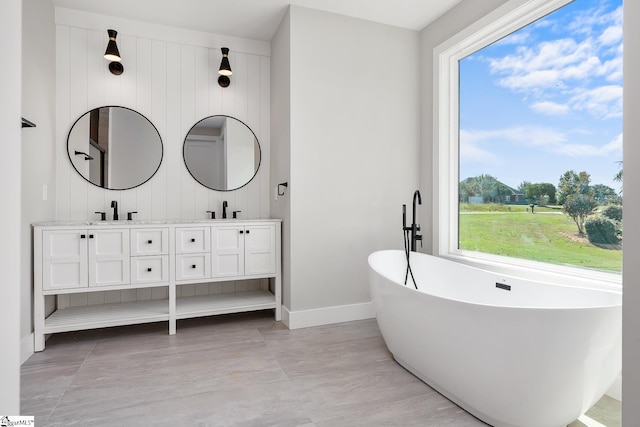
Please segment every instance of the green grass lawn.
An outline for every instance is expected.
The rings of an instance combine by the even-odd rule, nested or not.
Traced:
[[[512,212],[484,210],[474,213],[468,205],[465,210],[461,205],[460,224],[460,249],[468,250],[563,265],[567,265],[614,272],[621,272],[622,264],[622,250],[618,248],[606,248],[595,246],[577,235],[577,228],[572,219],[561,213],[561,210],[535,207],[535,214],[527,213],[524,206],[503,206],[513,208]]]

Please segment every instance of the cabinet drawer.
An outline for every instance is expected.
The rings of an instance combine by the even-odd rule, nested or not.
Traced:
[[[131,284],[162,282],[168,282],[169,276],[168,255],[163,255],[159,256],[131,257]]]
[[[169,253],[168,230],[167,228],[159,228],[157,229],[132,229],[131,231],[130,250],[131,256],[160,255]]]
[[[205,279],[211,277],[211,261],[209,253],[201,253],[203,254],[185,255],[176,255],[176,280],[184,280]]]
[[[176,228],[176,253],[193,253],[210,252],[210,227],[192,227],[188,228]]]

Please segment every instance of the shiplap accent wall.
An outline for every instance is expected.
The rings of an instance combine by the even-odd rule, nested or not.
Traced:
[[[94,220],[98,218],[94,211],[110,211],[111,200],[118,200],[119,212],[138,211],[137,219],[159,220],[166,219],[195,219],[207,217],[206,210],[216,210],[219,218],[223,199],[229,201],[229,210],[241,210],[240,218],[267,218],[269,214],[270,115],[269,108],[270,57],[268,44],[252,46],[259,43],[219,36],[203,37],[202,33],[178,31],[142,23],[137,26],[132,21],[56,8],[56,123],[57,183],[56,220]],[[164,158],[158,171],[150,181],[134,189],[121,191],[105,190],[92,185],[79,176],[69,161],[66,146],[67,134],[75,120],[90,109],[107,105],[118,105],[134,109],[148,118],[158,129],[164,145]],[[246,186],[236,191],[220,192],[207,189],[195,181],[185,168],[182,152],[184,138],[189,129],[202,118],[219,114],[233,116],[244,122],[256,133],[261,147],[261,165],[256,177]],[[107,27],[119,30],[117,41],[123,60],[124,74],[113,76],[107,69],[108,62],[103,56],[107,41]],[[220,48],[227,41],[233,73],[230,87],[222,88],[216,83],[221,56]],[[156,39],[149,36],[165,34],[174,39]],[[140,27],[143,34],[128,32],[119,27],[132,30]],[[237,40],[245,51],[238,51],[232,43]]]
[[[241,210],[240,219],[268,218],[270,210],[270,47],[269,43],[175,28],[56,7],[56,220],[95,220],[99,218],[94,212],[106,211],[111,219],[111,200],[118,201],[119,212],[125,219],[127,211],[138,211],[136,218],[142,220],[207,219],[207,210],[215,210],[220,219],[223,200],[229,201],[228,211]],[[118,105],[137,110],[153,123],[161,135],[164,151],[163,161],[157,173],[146,183],[134,189],[119,191],[101,189],[85,181],[72,167],[67,154],[67,134],[75,120],[89,110],[106,105]],[[259,172],[249,184],[235,191],[223,192],[209,190],[195,181],[185,167],[182,152],[185,135],[195,123],[205,117],[220,114],[232,116],[246,123],[257,135],[261,149],[261,162]],[[60,307],[168,297],[166,287],[124,291],[95,292],[58,298]],[[266,286],[265,283],[240,282],[178,286],[178,296],[237,291]],[[109,27],[118,30],[117,41],[125,71],[118,77],[108,71],[108,61],[103,58]],[[222,88],[217,83],[222,46],[230,48],[229,58],[233,72],[230,87]]]

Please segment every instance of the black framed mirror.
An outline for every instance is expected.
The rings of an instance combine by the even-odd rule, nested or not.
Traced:
[[[70,129],[67,140],[68,156],[75,170],[86,180],[99,187],[114,190],[123,190],[136,187],[148,181],[159,169],[163,156],[163,144],[159,133],[156,128],[146,117],[134,110],[119,106],[104,106],[89,111],[76,120]]]
[[[183,157],[187,169],[194,179],[207,188],[219,191],[231,191],[242,187],[249,183],[257,173],[260,165],[261,157],[261,149],[255,133],[243,122],[235,118],[224,115],[215,115],[203,119],[196,123],[188,132],[184,140]]]

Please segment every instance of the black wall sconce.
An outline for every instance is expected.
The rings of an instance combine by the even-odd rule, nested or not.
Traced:
[[[218,78],[218,82],[221,87],[225,88],[229,86],[230,80],[229,76],[231,76],[232,72],[228,58],[229,48],[225,47],[221,48],[222,54],[222,59],[219,70],[220,77]]]
[[[117,31],[112,29],[107,30],[109,38],[108,44],[104,55],[105,59],[111,61],[108,66],[111,73],[115,75],[120,75],[124,72],[124,68],[121,62],[121,58],[116,42]]]

